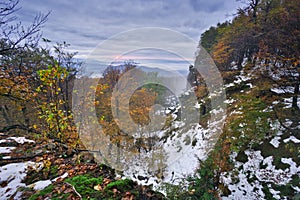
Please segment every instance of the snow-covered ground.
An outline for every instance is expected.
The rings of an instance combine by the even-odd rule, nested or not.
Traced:
[[[43,167],[43,163],[36,163],[29,161],[24,162],[12,163],[0,167],[0,199],[3,200],[9,199],[14,195],[15,195],[13,199],[21,199],[21,192],[16,191],[21,187],[24,187],[25,185],[22,181],[26,176],[27,170],[28,168],[32,168],[38,170],[39,170]],[[0,140],[1,144],[13,141],[20,144],[29,143],[34,143],[34,141],[32,140],[27,139],[24,137],[8,137],[8,138]],[[12,150],[16,149],[16,147],[6,146],[7,147],[4,146],[0,147],[0,155],[1,157],[2,155],[1,154],[10,154]],[[9,159],[12,157],[10,156],[4,156],[3,155],[2,159]]]
[[[58,177],[51,180],[41,180],[29,185],[25,185],[25,183],[22,183],[27,174],[28,169],[33,169],[37,171],[41,171],[44,166],[43,162],[37,162],[37,163],[30,161],[26,161],[24,162],[20,162],[7,164],[0,167],[0,200],[14,199],[16,200],[21,199],[22,195],[22,191],[18,191],[19,188],[24,187],[32,188],[36,190],[41,190],[57,180],[59,178],[66,178],[68,175],[68,173],[62,174],[64,175]],[[13,141],[20,144],[29,143],[34,143],[35,141],[27,139],[24,137],[10,137],[0,140],[1,144]],[[8,154],[17,147],[0,147],[0,154]],[[3,156],[2,159],[10,159],[11,156]]]
[[[292,177],[296,175],[300,176],[300,168],[292,158],[286,157],[279,158],[281,163],[286,164],[289,166],[284,169],[279,169],[274,166],[274,156],[263,157],[261,151],[257,151],[250,149],[248,149],[244,152],[247,157],[247,161],[244,163],[236,161],[237,153],[233,152],[230,156],[234,164],[234,169],[229,172],[223,172],[220,178],[224,185],[228,187],[230,194],[229,196],[222,196],[222,200],[237,200],[244,199],[251,200],[266,199],[266,195],[264,191],[266,186],[271,194],[272,194],[274,199],[290,199],[282,195],[280,191],[276,191],[276,189],[272,188],[272,184],[279,185],[284,185],[291,184]],[[270,121],[271,131],[274,131],[274,136],[268,139],[270,143],[274,148],[278,148],[282,145],[289,143],[300,144],[300,139],[295,135],[287,136],[283,134],[287,131],[284,127],[288,127],[296,131],[300,129],[300,124],[295,126],[294,122],[288,119],[282,122],[283,126],[277,121]],[[240,76],[239,74],[234,81],[225,85],[224,88],[230,88],[242,83],[248,85],[250,89],[256,87],[251,84],[251,74],[248,76],[243,74],[243,71]],[[285,94],[290,94],[294,93],[294,87],[290,86],[284,87],[275,87],[270,90],[278,95]],[[292,97],[288,98],[283,98],[282,102],[285,106],[285,108],[291,108],[292,104]],[[274,103],[262,112],[271,112],[274,106],[280,103],[280,101],[274,101]],[[237,109],[236,109],[227,115],[242,114],[243,112]],[[300,187],[293,185],[290,187],[293,188],[296,193],[300,193]],[[228,99],[225,103],[230,104],[236,102],[232,99]],[[300,97],[298,97],[298,106],[300,109]],[[241,128],[246,124],[240,124]]]
[[[27,169],[30,167],[37,170],[41,169],[42,165],[41,163],[36,163],[32,162],[28,161],[30,162],[13,163],[5,165],[1,167],[0,168],[0,182],[2,186],[1,188],[0,186],[0,199],[8,199],[17,192],[18,188],[23,187],[26,185],[21,181],[26,177]],[[17,196],[13,199],[20,199],[17,197],[21,194],[16,194]]]
[[[222,173],[221,177],[221,181],[227,186],[231,193],[228,197],[222,197],[223,200],[242,199],[252,200],[265,199],[265,195],[262,189],[263,189],[262,183],[270,183],[274,183],[278,185],[284,185],[290,182],[293,175],[300,173],[300,166],[297,166],[295,162],[290,158],[281,158],[281,162],[290,166],[284,170],[276,168],[273,164],[273,155],[265,158],[262,156],[260,151],[246,150],[245,153],[247,155],[248,161],[245,163],[235,161],[235,168],[232,172],[228,172]],[[271,184],[268,184],[269,190],[273,195],[275,199],[281,199],[279,191],[275,191],[271,186]],[[265,166],[262,170],[261,164]],[[284,199],[288,199],[285,196]],[[297,188],[296,186],[293,187]]]

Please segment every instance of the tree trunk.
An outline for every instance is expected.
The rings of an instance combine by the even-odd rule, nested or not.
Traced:
[[[292,99],[292,108],[300,109],[299,108],[297,105],[297,101],[299,94],[299,83],[298,81],[295,85],[293,98]]]

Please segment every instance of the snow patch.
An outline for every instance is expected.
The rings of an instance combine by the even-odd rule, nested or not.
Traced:
[[[285,105],[287,105],[283,108],[291,108],[292,106],[292,101],[293,97],[289,97],[291,98],[284,98],[284,100],[283,100]],[[300,109],[300,97],[298,97],[297,100],[297,105]]]
[[[62,175],[58,177],[53,179],[54,180],[44,180],[38,181],[30,185],[28,185],[29,188],[33,188],[35,190],[42,190],[54,182],[55,182],[59,179],[63,179],[67,177],[68,177],[68,173],[67,172]]]
[[[10,152],[16,148],[17,147],[0,147],[0,154],[10,153]]]
[[[294,93],[294,87],[290,86],[286,86],[288,87],[273,88],[272,87],[271,91],[277,94],[293,93]]]
[[[295,143],[300,143],[300,140],[297,138],[293,136],[290,136],[290,137],[283,140],[284,143],[286,143],[290,141],[294,142]]]
[[[233,83],[228,83],[230,84],[225,84],[224,87],[227,88],[235,86],[235,84]]]
[[[35,141],[27,139],[24,137],[8,137],[10,138],[0,140],[0,143],[11,142],[9,141],[13,140],[18,143],[20,144],[29,143],[34,143]]]
[[[278,148],[280,143],[279,140],[282,138],[278,136],[274,137],[270,142],[270,144],[271,144],[276,148]]]
[[[17,163],[13,163],[5,165],[1,167],[0,168],[0,184],[2,185],[3,184],[7,186],[1,187],[0,188],[0,194],[1,198],[6,199],[8,199],[17,192],[17,189],[26,185],[21,181],[25,178],[28,167],[32,167],[32,168],[36,169],[40,168],[41,163],[36,163],[29,161],[27,162]]]
[[[229,104],[231,104],[235,102],[237,100],[233,99],[228,99],[224,101],[224,103]]]
[[[250,87],[248,88],[253,88],[253,84],[252,83],[247,83],[246,85]]]
[[[290,165],[290,167],[284,170],[278,169],[273,165],[273,156],[263,158],[260,151],[246,150],[245,153],[248,157],[248,161],[245,163],[235,161],[235,169],[230,172],[223,172],[221,175],[221,181],[227,186],[231,193],[228,197],[221,198],[226,200],[237,199],[264,199],[265,195],[262,190],[262,186],[261,182],[270,183],[274,183],[280,185],[286,185],[292,180],[292,176],[299,173],[300,169],[294,161],[290,158],[281,158],[281,162]],[[268,184],[269,189],[276,199],[281,199],[280,192],[276,191],[271,188],[271,184]],[[265,166],[262,170],[260,167],[261,163]],[[243,167],[240,171],[239,167]],[[298,188],[294,189],[297,190]]]

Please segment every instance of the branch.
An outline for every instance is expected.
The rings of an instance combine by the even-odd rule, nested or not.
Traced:
[[[36,130],[37,129],[30,128],[27,126],[20,124],[15,124],[13,125],[7,126],[1,129],[0,128],[0,132],[7,132],[14,129],[18,129],[25,130],[29,132],[40,134],[42,133]]]
[[[67,185],[71,186],[74,191],[81,200],[82,198],[82,197],[78,191],[76,190],[74,186],[69,183],[65,182]]]

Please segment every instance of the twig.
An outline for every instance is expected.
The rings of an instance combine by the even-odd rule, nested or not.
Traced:
[[[79,196],[81,200],[82,200],[82,196],[78,193],[74,186],[69,183],[65,182],[67,185],[71,186],[74,191],[77,195],[78,196]]]

